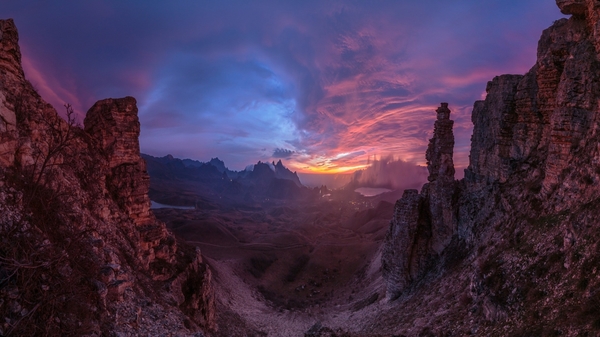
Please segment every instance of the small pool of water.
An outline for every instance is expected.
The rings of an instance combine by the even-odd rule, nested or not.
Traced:
[[[393,191],[392,190],[384,188],[376,188],[363,187],[355,189],[355,192],[357,192],[362,195],[366,197],[370,197],[378,195],[384,193],[389,192]]]
[[[169,208],[178,209],[194,209],[194,207],[192,206],[179,206],[167,205],[155,202],[156,201],[151,201],[151,209]]]

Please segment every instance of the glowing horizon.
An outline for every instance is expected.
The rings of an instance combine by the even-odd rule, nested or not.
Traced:
[[[4,3],[5,14],[14,18],[18,28],[26,76],[45,99],[62,113],[62,103],[72,103],[80,121],[95,101],[109,97],[133,96],[137,99],[142,130],[140,141],[142,152],[156,156],[168,155],[205,161],[218,156],[232,169],[239,170],[252,163],[282,159],[290,169],[303,173],[340,174],[368,167],[369,158],[392,155],[412,165],[424,165],[426,148],[433,131],[435,111],[440,102],[448,102],[455,122],[455,166],[467,167],[472,126],[470,115],[474,101],[482,98],[488,80],[503,73],[524,73],[535,63],[536,43],[542,31],[561,16],[554,2],[537,0],[484,3],[474,0],[452,3],[427,0],[416,3],[385,0],[377,3],[269,1],[263,0],[248,2],[234,0],[226,4],[188,1],[150,6],[138,1],[126,2],[112,1],[58,5],[61,1],[30,6],[23,2]]]

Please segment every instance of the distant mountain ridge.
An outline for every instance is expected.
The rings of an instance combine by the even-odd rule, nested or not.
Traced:
[[[302,185],[296,172],[292,172],[284,166],[281,160],[277,162],[258,162],[241,171],[235,171],[228,169],[223,161],[218,158],[213,158],[207,162],[202,162],[197,160],[176,158],[171,155],[160,157],[142,154],[142,158],[146,161],[151,180],[150,196],[156,201],[174,205],[191,205],[196,203],[199,199],[209,203],[217,200],[221,202],[225,201],[240,202],[267,200],[271,198],[286,200],[294,200],[307,196],[311,190]]]
[[[201,168],[205,166],[212,166],[218,170],[221,174],[225,173],[229,179],[244,179],[250,183],[253,178],[257,178],[256,174],[251,173],[258,169],[262,170],[266,167],[270,169],[274,174],[274,177],[278,179],[284,179],[293,181],[299,188],[304,186],[301,182],[296,171],[293,172],[283,165],[282,161],[280,159],[276,164],[274,161],[270,163],[258,161],[257,164],[248,165],[245,170],[239,171],[231,170],[225,166],[225,162],[216,157],[207,162],[202,162],[198,160],[188,159],[182,159],[176,158],[169,154],[163,157],[156,157],[142,153],[143,158],[148,161],[156,162],[173,167],[182,164],[185,169],[190,169]],[[206,168],[200,172],[207,172],[208,168]]]

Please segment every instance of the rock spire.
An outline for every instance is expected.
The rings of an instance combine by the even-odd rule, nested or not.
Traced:
[[[387,297],[391,299],[400,295],[404,289],[423,274],[429,261],[442,252],[447,247],[456,231],[455,220],[452,213],[455,188],[453,158],[454,137],[452,129],[454,122],[449,119],[450,111],[447,103],[442,103],[436,111],[438,117],[434,124],[434,134],[429,144],[426,155],[429,174],[428,178],[429,182],[423,186],[421,193],[416,190],[405,190],[401,199],[396,202],[394,213],[389,229],[386,235],[382,260],[384,276],[387,280],[388,288]]]
[[[572,17],[557,20],[543,32],[538,43],[537,61],[525,75],[499,75],[487,83],[485,100],[475,102],[472,113],[473,131],[469,163],[463,180],[453,181],[451,125],[446,105],[440,106],[433,137],[427,150],[429,181],[420,192],[408,189],[397,203],[383,247],[382,268],[387,284],[387,298],[403,297],[403,304],[421,302],[412,298],[407,290],[419,280],[437,292],[422,287],[422,294],[445,294],[461,294],[469,314],[468,331],[477,331],[477,335],[543,335],[546,326],[552,326],[554,333],[577,335],[598,329],[597,315],[588,314],[592,309],[581,308],[581,300],[600,286],[597,278],[590,277],[598,263],[598,210],[600,206],[600,74],[600,6],[597,0],[556,0],[561,12]],[[439,311],[424,311],[419,315],[410,315],[406,325],[412,329],[416,322],[444,311],[441,306]],[[540,284],[544,285],[543,298],[530,297],[531,292]],[[429,327],[435,327],[438,322],[452,320],[451,315],[429,321]],[[590,308],[597,308],[598,296],[588,302]],[[552,314],[557,305],[568,309]],[[433,328],[438,334],[453,329]],[[571,299],[564,294],[575,294]]]
[[[434,126],[434,135],[429,144],[426,154],[427,163],[429,174],[428,180],[431,182],[436,181],[438,177],[442,180],[454,180],[453,152],[454,142],[453,127],[454,121],[449,119],[451,111],[448,108],[448,103],[441,103],[440,107],[436,109],[437,117]]]

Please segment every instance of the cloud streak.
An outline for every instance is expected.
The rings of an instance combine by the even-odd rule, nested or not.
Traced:
[[[276,148],[273,152],[272,157],[275,158],[283,158],[288,159],[294,155],[295,151],[290,150],[286,149]]]
[[[411,164],[425,164],[424,153],[433,128],[436,107],[443,101],[449,102],[455,124],[457,166],[467,166],[471,126],[470,117],[473,101],[480,99],[488,80],[501,73],[523,73],[534,64],[536,43],[541,31],[561,15],[552,1],[528,0],[443,2],[430,0],[416,2],[383,0],[375,3],[338,1],[241,1],[211,2],[183,1],[153,5],[140,1],[33,2],[25,0],[2,5],[5,15],[14,17],[21,36],[26,74],[48,101],[60,109],[65,101],[73,104],[80,116],[98,99],[131,95],[137,97],[142,125],[141,151],[160,156],[167,154],[203,160],[219,156],[233,169],[241,169],[249,163],[284,157],[293,170],[319,172],[341,172],[366,167],[370,156],[392,155]]]

